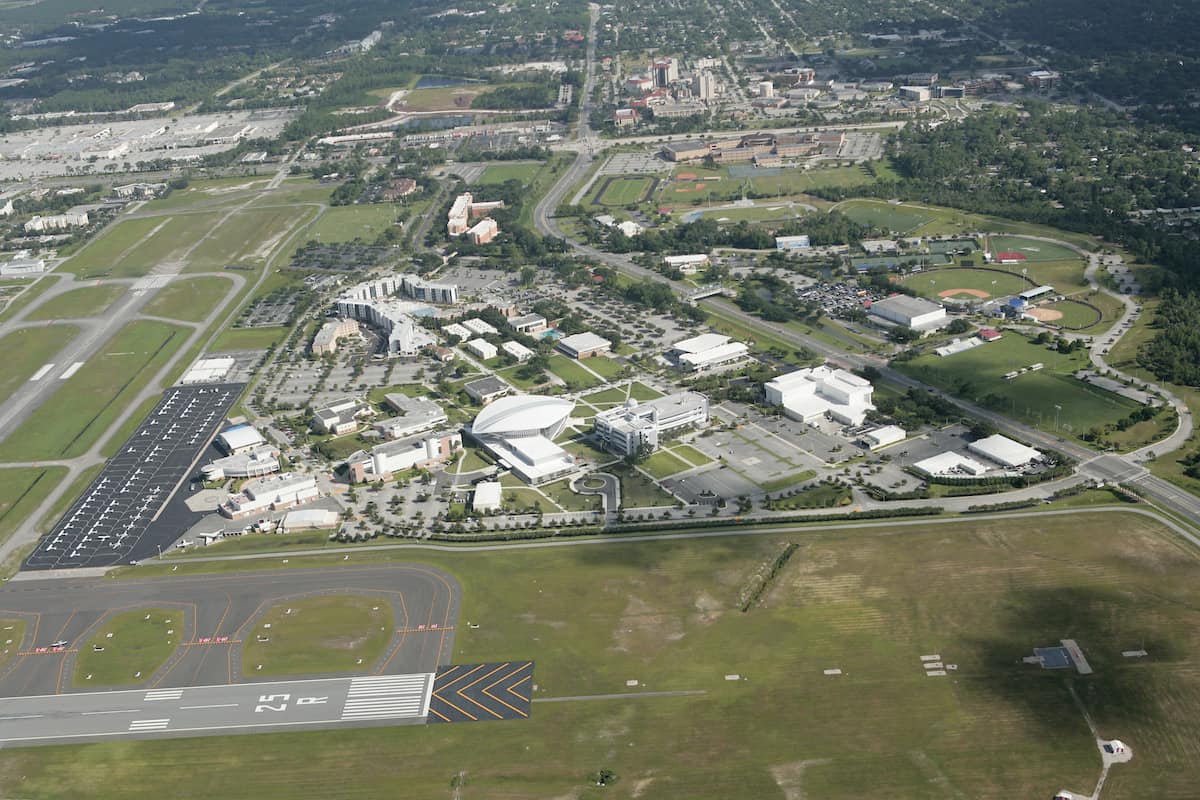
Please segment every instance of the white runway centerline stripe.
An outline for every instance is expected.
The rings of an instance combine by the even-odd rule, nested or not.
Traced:
[[[427,714],[427,696],[434,677],[431,672],[413,675],[385,676],[352,679],[341,717],[342,720],[360,720],[421,717]]]
[[[165,689],[163,690],[152,690],[147,692],[144,698],[145,701],[170,700],[180,700],[183,694],[183,689]]]
[[[32,382],[40,380],[56,366],[55,363],[47,363],[31,376],[29,380]]]
[[[164,719],[136,720],[132,721],[129,726],[129,731],[134,732],[163,730],[169,725],[170,719],[165,717]]]
[[[212,704],[204,705],[182,706],[179,708],[182,710],[196,710],[203,709],[226,708],[237,707],[239,703],[226,703],[224,704]]]
[[[81,361],[79,362],[75,362],[64,371],[60,376],[59,380],[66,380],[73,376],[85,363]]]

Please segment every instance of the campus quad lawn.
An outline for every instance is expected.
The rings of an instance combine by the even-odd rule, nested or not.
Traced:
[[[895,368],[914,377],[1044,430],[1054,430],[1057,411],[1061,433],[1082,434],[1093,427],[1115,422],[1140,407],[1132,401],[1077,380],[1069,373],[1088,366],[1086,355],[1080,352],[1065,356],[1044,346],[1036,345],[1014,333],[1009,333],[1001,340],[946,357],[930,353],[908,362],[894,362]],[[1004,374],[1036,363],[1046,364],[1043,370],[1024,374],[1012,380],[1004,380]]]
[[[585,495],[574,492],[570,487],[570,482],[566,479],[541,486],[540,490],[565,511],[586,511],[599,510],[603,504],[600,495],[590,494]]]
[[[625,368],[623,364],[609,357],[600,355],[586,359],[581,362],[589,369],[610,381],[615,379],[622,373]]]
[[[653,179],[646,177],[615,176],[600,178],[603,187],[596,201],[598,205],[613,206],[622,206],[641,202],[653,184]]]
[[[188,331],[162,322],[141,320],[128,323],[96,354],[68,379],[9,436],[0,445],[0,460],[24,460],[72,457],[86,452],[94,442],[104,434],[124,409],[124,404],[140,390],[186,340]]]
[[[634,678],[650,691],[703,690],[703,695],[534,704],[530,719],[516,723],[386,727],[254,736],[250,746],[231,747],[229,737],[133,741],[0,751],[0,768],[13,795],[39,800],[79,793],[91,797],[357,798],[446,796],[453,775],[469,775],[468,790],[481,797],[670,798],[823,798],[1047,797],[1061,787],[1092,787],[1101,769],[1095,743],[1067,688],[1072,684],[1104,737],[1121,737],[1137,751],[1132,762],[1111,769],[1104,797],[1192,799],[1199,779],[1200,675],[1190,667],[1200,656],[1200,563],[1155,522],[1131,513],[1091,513],[1080,508],[1068,516],[930,521],[915,526],[482,552],[422,553],[420,560],[452,571],[464,588],[454,664],[533,659],[538,698],[644,691],[624,684]],[[1077,639],[1097,672],[1088,678],[1020,663],[1032,649],[1063,638]],[[197,571],[336,566],[342,555],[279,560],[182,564],[174,578]],[[742,614],[740,602],[790,541],[801,545],[755,606]],[[944,678],[926,678],[918,656],[936,653],[959,669]],[[602,767],[618,774],[618,783],[601,790],[586,777]],[[96,768],[119,762],[122,780],[96,783]],[[170,575],[170,566],[126,570],[127,576]],[[1127,662],[1119,652],[1145,645],[1150,657]],[[376,555],[402,563],[415,559],[407,552]],[[393,750],[405,758],[380,760],[379,753]]]
[[[639,382],[635,382],[630,385],[629,397],[641,401],[645,401],[655,399],[663,396],[663,393],[646,385]]]
[[[543,162],[528,164],[489,164],[477,182],[482,185],[492,185],[501,184],[509,180],[518,180],[524,183],[530,183],[545,164]]]
[[[51,491],[60,483],[67,473],[67,467],[43,467],[37,468],[0,468],[0,541],[6,539],[30,513],[34,511]]]
[[[86,286],[63,293],[27,315],[26,319],[33,320],[74,319],[97,316],[124,294],[126,287],[119,285]]]
[[[555,354],[548,359],[550,371],[569,384],[569,387],[573,390],[585,389],[600,385],[602,381],[580,366],[580,362],[560,354]]]
[[[143,608],[120,613],[101,623],[94,634],[80,647],[75,663],[74,686],[81,688],[143,684],[171,656],[194,621],[185,619],[183,611],[179,609]],[[96,646],[103,647],[102,651],[95,650]]]
[[[274,606],[244,631],[242,674],[249,676],[322,674],[329,673],[367,672],[383,654],[397,626],[391,605],[385,596],[334,595],[285,602]],[[269,638],[268,642],[259,641],[259,636]]]
[[[690,445],[684,444],[679,444],[668,448],[671,453],[689,462],[694,466],[701,466],[709,463],[713,460],[706,455]]]
[[[21,329],[0,337],[0,352],[3,356],[0,360],[0,397],[8,397],[45,365],[53,361],[56,353],[68,344],[79,334],[80,329],[72,325],[59,324],[42,327]]]
[[[660,450],[650,455],[640,466],[644,470],[656,479],[662,479],[683,471],[690,468],[688,464],[678,458],[667,450]]]
[[[659,488],[651,479],[625,464],[621,463],[605,469],[605,471],[617,476],[621,483],[621,493],[620,502],[623,509],[674,506],[677,501],[668,493]]]
[[[231,281],[221,277],[200,277],[187,279],[177,279],[167,286],[159,290],[152,300],[142,309],[143,314],[185,321],[200,322],[217,306],[221,303],[233,285]]]

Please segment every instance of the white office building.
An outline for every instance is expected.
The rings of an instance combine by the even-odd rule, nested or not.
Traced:
[[[445,431],[438,433],[427,432],[377,445],[368,452],[360,451],[352,455],[347,461],[349,476],[352,483],[372,482],[378,480],[389,480],[394,474],[408,470],[446,462],[463,446],[459,432]]]
[[[252,480],[245,485],[240,493],[230,495],[219,508],[220,514],[233,519],[237,519],[269,511],[281,510],[312,501],[320,495],[314,476],[289,472],[278,475]]]
[[[526,362],[534,356],[534,351],[514,340],[502,343],[501,347],[505,353],[520,362]]]
[[[391,409],[396,412],[396,416],[375,422],[372,427],[387,439],[398,439],[431,429],[446,422],[448,418],[446,412],[436,401],[423,397],[411,397],[397,393],[385,394],[385,404]]]
[[[471,319],[462,320],[459,324],[471,333],[480,336],[487,334],[495,334],[498,332],[496,328],[484,320],[479,318],[469,318]]]
[[[870,382],[843,369],[821,366],[799,370],[779,376],[764,385],[766,399],[769,404],[782,407],[786,415],[799,421],[810,422],[826,417],[846,425],[862,425],[867,411],[874,409],[872,398],[873,387]]]
[[[279,471],[280,467],[279,453],[273,446],[263,444],[251,449],[215,460],[201,468],[202,477],[206,481],[220,481],[229,478],[261,477]]]
[[[887,425],[865,431],[861,435],[861,441],[872,450],[898,443],[904,441],[907,435],[905,430],[895,425]]]
[[[749,356],[749,349],[745,344],[733,341],[730,337],[715,333],[707,333],[679,341],[670,347],[666,354],[667,359],[685,371],[696,372],[703,371],[740,362]]]
[[[901,294],[872,303],[869,314],[897,325],[904,326],[920,331],[932,330],[947,324],[948,320],[945,308],[939,304],[920,298]]]
[[[705,425],[709,418],[709,404],[705,396],[692,392],[681,392],[641,403],[631,398],[623,406],[599,412],[594,418],[594,434],[605,448],[616,454],[627,456],[647,447],[650,451],[657,449],[664,435]]]
[[[486,361],[496,357],[498,353],[496,346],[485,340],[481,339],[473,339],[466,342],[464,346],[469,352]]]

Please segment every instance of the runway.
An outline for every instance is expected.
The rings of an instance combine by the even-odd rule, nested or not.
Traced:
[[[334,678],[167,689],[150,689],[14,698],[6,700],[0,713],[0,748],[93,741],[303,730],[374,724],[421,724],[427,718],[434,677],[433,672],[396,675]]]

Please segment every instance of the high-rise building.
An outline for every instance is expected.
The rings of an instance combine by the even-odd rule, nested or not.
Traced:
[[[701,71],[696,73],[693,79],[693,93],[696,98],[702,101],[707,102],[715,98],[717,91],[715,75],[708,71]]]
[[[669,87],[673,81],[678,80],[678,64],[674,59],[670,58],[656,59],[652,65],[652,74],[654,81],[655,87]]]

